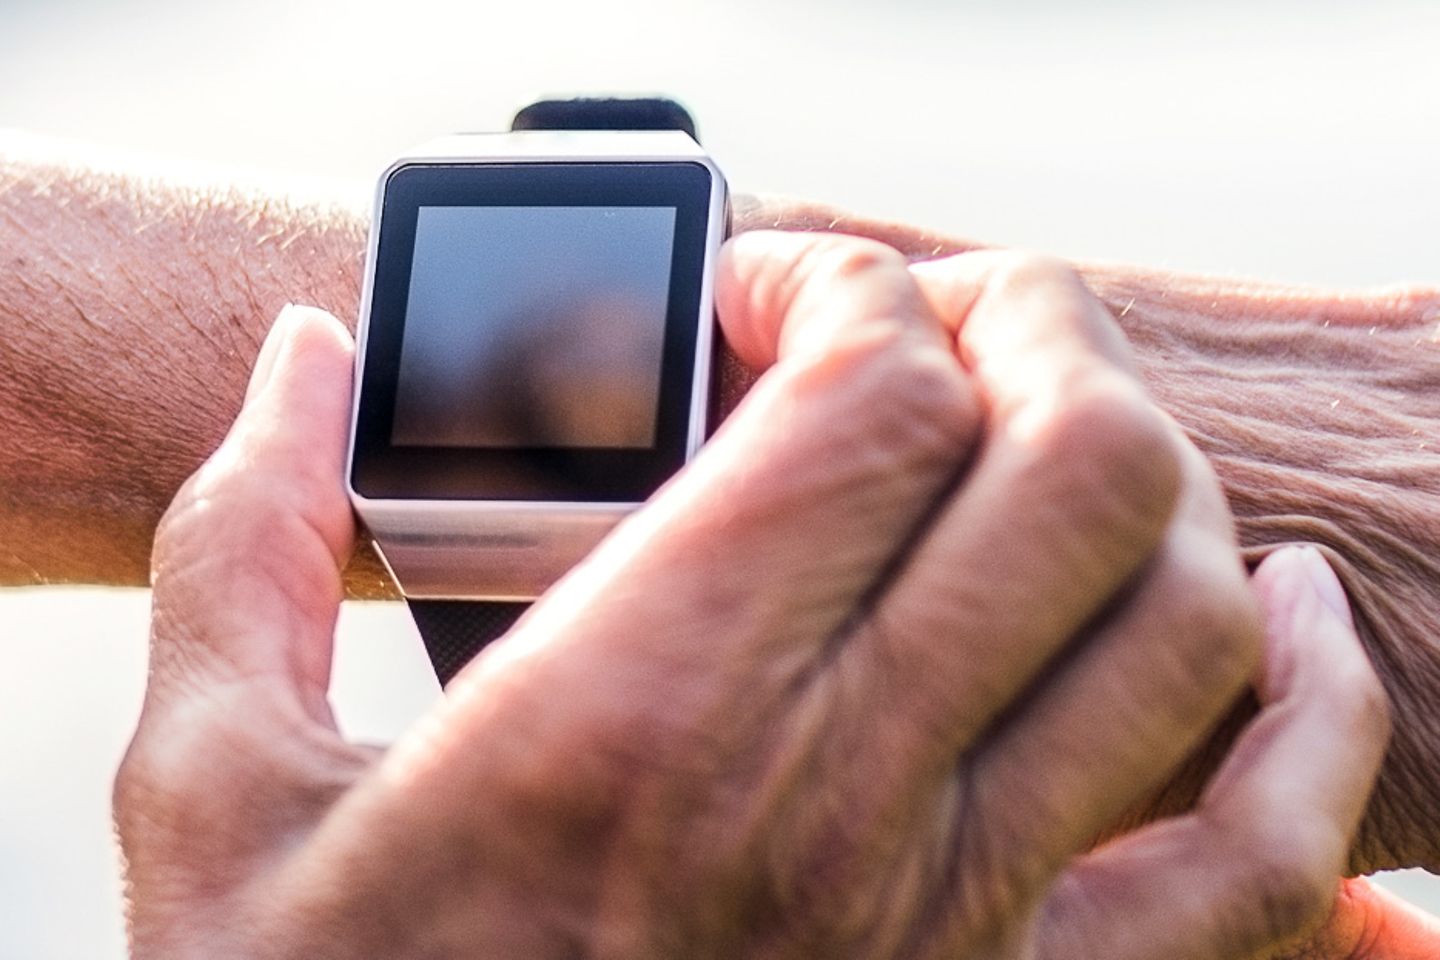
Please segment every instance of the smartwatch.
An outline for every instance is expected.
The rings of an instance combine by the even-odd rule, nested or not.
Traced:
[[[714,334],[713,281],[715,262],[728,226],[728,193],[722,173],[690,134],[680,129],[643,129],[537,129],[446,137],[412,150],[384,171],[377,187],[357,333],[356,383],[347,483],[354,508],[410,607],[438,677],[444,683],[695,454],[706,432]],[[598,113],[559,110],[574,128]]]

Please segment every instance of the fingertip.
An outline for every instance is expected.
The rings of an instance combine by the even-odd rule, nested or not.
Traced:
[[[1115,319],[1088,288],[1073,266],[1053,256],[1013,250],[980,250],[913,265],[910,271],[954,334],[962,357],[988,356],[1006,361],[996,372],[1003,388],[1006,382],[1025,381],[1027,369],[1043,380],[1058,381],[1064,374],[1060,368],[1073,367],[1092,358],[1101,360],[1139,383],[1140,378],[1131,347]]]
[[[1336,722],[1344,721],[1354,741],[1379,744],[1382,748],[1390,733],[1390,706],[1388,693],[1370,660],[1356,630],[1346,594],[1338,576],[1319,549],[1309,545],[1288,546],[1267,557],[1255,573],[1254,585],[1265,609],[1267,627],[1264,668],[1259,687],[1262,702],[1271,704],[1287,697],[1323,698]]]
[[[328,433],[348,417],[353,373],[354,343],[349,333],[333,315],[317,308],[291,305],[277,319],[275,331],[267,341],[265,351],[271,354],[264,380],[246,402],[251,418],[270,422],[270,426],[293,431],[321,430]]]
[[[353,523],[343,484],[345,454],[352,395],[354,344],[349,332],[332,314],[317,308],[291,304],[281,311],[261,353],[267,368],[257,372],[247,404],[226,441],[227,453],[215,459],[222,468],[214,479],[241,501],[259,494],[286,503],[324,533],[336,557],[348,554],[353,536]]]
[[[1300,547],[1296,545],[1287,545],[1275,550],[1267,555],[1257,567],[1252,577],[1252,585],[1266,606],[1267,610],[1271,608],[1289,581],[1295,574],[1299,560]]]
[[[1260,564],[1252,578],[1252,586],[1262,606],[1265,625],[1265,645],[1261,671],[1257,679],[1257,690],[1263,703],[1275,703],[1295,687],[1297,670],[1303,661],[1298,648],[1302,614],[1306,609],[1310,588],[1301,546],[1291,545],[1275,551]]]
[[[1313,593],[1336,618],[1353,629],[1354,623],[1353,613],[1348,596],[1337,574],[1317,547],[1312,546],[1300,549],[1300,560]]]
[[[287,303],[277,316],[267,333],[253,368],[243,406],[245,410],[255,405],[273,383],[278,370],[293,368],[297,358],[306,363],[317,363],[324,367],[334,367],[337,362],[349,363],[353,356],[353,341],[348,331],[332,314],[315,307]]]
[[[285,325],[283,345],[277,356],[277,366],[282,367],[288,379],[305,381],[314,374],[323,374],[330,377],[343,373],[348,377],[354,349],[353,339],[341,323],[332,314],[318,308],[291,304],[280,315]],[[272,369],[272,380],[278,371]]]
[[[1344,587],[1334,570],[1319,549],[1312,545],[1290,545],[1277,550],[1264,559],[1254,574],[1253,583],[1267,611],[1267,618],[1273,622],[1277,618],[1287,622],[1306,617],[1312,613],[1321,613],[1353,630],[1354,622],[1349,600]]]
[[[833,345],[835,337],[852,333],[867,321],[878,320],[902,328],[923,317],[922,326],[940,327],[907,269],[908,263],[898,250],[872,239],[841,234],[755,231],[733,238],[723,251],[717,281],[717,303],[722,329],[737,357],[756,370],[764,370],[786,354],[824,351]]]
[[[1345,880],[1332,924],[1341,934],[1350,933],[1350,937],[1341,937],[1334,955],[1396,960],[1420,960],[1440,956],[1440,918],[1430,914],[1364,877]],[[1342,952],[1353,946],[1352,953]]]
[[[242,409],[250,407],[258,396],[263,392],[272,375],[278,354],[283,350],[291,328],[290,316],[295,304],[287,303],[281,310],[266,333],[252,369],[243,403]]]
[[[308,330],[312,331],[315,335],[326,335],[340,348],[345,349],[353,348],[353,340],[348,329],[330,312],[318,307],[294,303],[287,305],[287,311],[298,332]]]
[[[773,364],[777,356],[778,321],[773,310],[767,309],[768,288],[759,283],[764,270],[788,259],[785,249],[787,235],[778,231],[751,231],[732,238],[723,245],[717,267],[716,298],[717,314],[724,336],[737,357],[751,369],[764,369]]]
[[[946,326],[951,335],[958,335],[982,290],[985,276],[1002,253],[995,251],[977,251],[936,258],[911,264],[909,269],[922,291]]]

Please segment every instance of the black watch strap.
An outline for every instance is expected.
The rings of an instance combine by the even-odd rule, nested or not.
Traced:
[[[411,599],[409,606],[435,672],[442,686],[446,684],[487,644],[506,633],[529,607],[529,602],[518,602]]]
[[[411,599],[408,604],[437,676],[443,686],[490,642],[505,634],[530,606],[530,602]],[[666,98],[602,99],[541,100],[518,111],[511,125],[514,130],[568,129],[573,130],[683,130],[698,141],[694,121],[682,105]]]

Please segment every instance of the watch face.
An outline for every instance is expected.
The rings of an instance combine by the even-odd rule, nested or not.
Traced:
[[[702,310],[713,174],[699,162],[403,165],[387,179],[381,216],[352,470],[352,486],[365,498],[640,502],[685,462],[701,329],[712,322],[708,305]]]

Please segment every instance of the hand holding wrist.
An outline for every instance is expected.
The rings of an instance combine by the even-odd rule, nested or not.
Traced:
[[[1356,873],[1401,866],[1424,866],[1440,872],[1440,578],[1440,289],[1411,287],[1348,294],[1180,274],[1117,264],[1090,264],[1078,269],[1130,338],[1146,388],[1210,459],[1225,489],[1245,553],[1252,566],[1284,543],[1318,543],[1342,577],[1354,605],[1359,632],[1393,702],[1396,732],[1384,772],[1350,868]],[[798,230],[840,229],[883,239],[916,261],[981,246],[973,242],[854,217],[822,205],[791,201],[756,200],[736,207],[739,223],[775,224]],[[1238,708],[1211,749],[1199,753],[1190,771],[1147,810],[1152,815],[1174,812],[1191,804],[1227,745],[1255,708],[1252,701]],[[743,394],[743,370],[733,368],[727,397]]]
[[[1170,770],[1242,687],[1258,652],[1260,624],[1212,475],[1138,389],[1110,320],[1070,273],[1048,260],[976,257],[914,270],[878,245],[772,236],[736,244],[720,300],[736,349],[767,373],[703,455],[457,679],[443,708],[382,759],[340,743],[323,701],[339,573],[352,522],[340,485],[348,348],[331,322],[279,328],[278,363],[219,452],[178,497],[157,538],[153,667],[144,718],[117,784],[117,820],[129,865],[136,954],[177,957],[199,942],[210,952],[316,955],[893,955],[1222,960],[1292,931],[1323,905],[1384,744],[1384,705],[1353,638],[1283,561],[1261,591],[1286,616],[1273,622],[1265,730],[1241,741],[1204,813],[1135,834],[1132,845],[1086,854],[1094,836]],[[1113,900],[1125,888],[1189,907],[1181,924],[1159,909],[1143,927]],[[1295,747],[1340,726],[1355,734],[1318,760]],[[1262,870],[1225,853],[1263,843]]]

